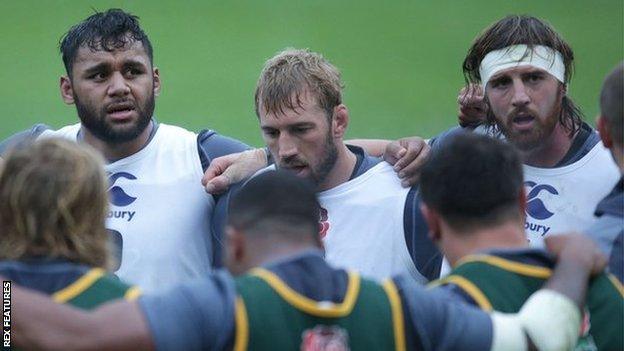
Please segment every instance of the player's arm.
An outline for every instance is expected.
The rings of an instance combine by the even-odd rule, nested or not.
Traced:
[[[202,183],[209,194],[220,194],[226,191],[229,186],[248,178],[271,163],[270,156],[266,148],[258,148],[235,153],[212,159],[209,164],[202,179]],[[418,178],[418,171],[425,161],[429,152],[429,148],[425,141],[417,136],[398,140],[394,142],[383,140],[352,140],[347,143],[363,147],[370,155],[381,157],[394,166],[403,182],[405,187],[414,185]]]
[[[361,147],[369,154],[376,157],[382,157],[385,161],[394,166],[394,170],[398,173],[404,187],[414,186],[417,183],[420,169],[424,164],[427,159],[430,149],[427,141],[419,137],[416,136],[399,139],[394,141],[389,140],[371,139],[357,139],[344,141],[345,143]]]
[[[98,309],[91,314],[68,306],[55,303],[48,297],[41,294],[14,286],[12,288],[12,341],[23,350],[155,350],[154,344],[144,317],[139,308],[137,302],[123,301],[108,304]]]
[[[408,324],[412,324],[415,335],[423,335],[416,340],[423,343],[423,348],[441,350],[527,350],[534,346],[541,350],[557,350],[570,349],[576,343],[580,322],[580,307],[583,303],[588,281],[590,275],[599,271],[605,264],[605,258],[601,256],[596,246],[587,238],[573,236],[562,241],[559,237],[552,242],[547,242],[548,247],[557,255],[559,260],[551,278],[545,286],[531,297],[517,314],[504,314],[495,312],[490,315],[471,306],[455,302],[446,295],[434,290],[424,292],[420,289],[409,288],[410,281],[401,282],[400,292],[405,301]]]
[[[224,348],[231,339],[234,327],[234,287],[231,278],[226,273],[218,273],[210,277],[174,287],[161,293],[145,295],[135,302],[122,301],[110,303],[90,312],[55,303],[47,296],[15,287],[12,292],[12,336],[16,346],[26,349],[41,350],[153,350],[157,344],[159,350],[219,350]]]

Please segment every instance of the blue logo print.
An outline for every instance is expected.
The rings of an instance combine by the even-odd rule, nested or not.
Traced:
[[[113,174],[109,176],[109,182],[110,186],[109,189],[110,198],[110,202],[116,206],[121,206],[119,207],[127,206],[134,202],[137,198],[126,194],[124,190],[119,186],[115,185],[116,179],[123,178],[133,180],[137,179],[134,175],[124,172],[119,172]]]
[[[549,193],[554,195],[558,195],[558,191],[553,187],[546,184],[542,184],[538,185],[537,183],[530,181],[525,182],[525,186],[527,186],[531,189],[527,196],[527,204],[526,213],[531,217],[536,219],[543,220],[549,218],[555,214],[549,211],[541,199],[537,197],[540,192],[545,191]]]

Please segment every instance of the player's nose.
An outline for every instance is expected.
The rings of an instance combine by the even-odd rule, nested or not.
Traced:
[[[116,72],[111,75],[110,81],[109,79],[108,95],[113,96],[121,96],[126,95],[130,93],[130,87],[127,81],[120,72]]]
[[[286,133],[281,133],[278,140],[278,155],[281,159],[285,159],[297,155],[298,149],[296,144],[291,136]]]
[[[521,79],[514,79],[512,87],[513,91],[512,94],[512,105],[515,107],[526,105],[530,102],[530,98],[527,92],[527,89],[524,83]]]

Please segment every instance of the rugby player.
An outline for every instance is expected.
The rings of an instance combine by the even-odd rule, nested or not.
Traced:
[[[110,300],[121,298],[134,299],[139,295],[138,289],[125,284],[107,273],[109,265],[108,235],[104,227],[107,205],[107,181],[102,168],[103,161],[100,156],[88,148],[63,140],[43,140],[13,151],[6,160],[5,166],[0,175],[0,231],[2,235],[0,242],[0,274],[16,283],[52,296],[56,302],[65,302],[77,307],[90,309]]]
[[[463,69],[467,82],[474,84],[460,100],[460,123],[467,125],[485,121],[481,130],[494,135],[501,135],[521,152],[524,165],[524,180],[527,191],[526,221],[525,226],[528,237],[532,244],[539,245],[543,236],[562,232],[584,230],[596,221],[593,214],[597,204],[613,187],[620,175],[612,161],[608,151],[593,128],[583,121],[581,112],[568,95],[568,88],[572,75],[574,55],[572,49],[556,31],[546,22],[531,16],[512,15],[505,17],[489,27],[475,39],[463,63]]]
[[[451,302],[446,297],[424,290],[408,277],[398,277],[380,284],[361,278],[355,273],[334,269],[322,260],[318,232],[318,203],[315,197],[315,187],[288,173],[267,172],[252,179],[232,198],[228,227],[228,265],[233,272],[248,272],[235,280],[223,272],[152,295],[144,295],[134,302],[114,302],[89,313],[54,303],[43,296],[14,286],[12,293],[13,320],[12,331],[16,346],[40,350],[228,350],[326,350],[349,349],[402,350],[526,350],[531,345],[543,350],[569,349],[575,342],[580,319],[577,305],[582,303],[589,272],[604,268],[604,259],[590,240],[574,240],[559,248],[559,263],[545,290],[536,293],[518,315],[487,314],[474,308]],[[272,198],[271,206],[266,206],[266,198]]]
[[[204,168],[212,158],[236,151],[246,150],[247,146],[237,141],[218,135],[213,131],[206,131],[196,134],[177,127],[159,123],[153,117],[155,98],[161,87],[159,71],[153,64],[152,44],[139,25],[137,17],[118,9],[111,9],[104,12],[97,12],[71,28],[63,38],[60,47],[67,74],[60,79],[60,90],[64,103],[75,105],[80,122],[54,131],[41,124],[6,141],[5,145],[12,144],[21,137],[39,138],[60,137],[89,144],[102,154],[107,161],[106,170],[110,183],[110,205],[106,224],[120,253],[121,260],[116,274],[123,279],[138,285],[146,291],[207,274],[211,268],[211,239],[208,227],[214,200],[203,192],[200,182]]]
[[[594,214],[599,218],[594,225],[587,229],[587,233],[598,241],[601,248],[609,258],[609,270],[622,282],[624,281],[624,181],[622,176],[609,195],[600,201]],[[624,142],[623,138],[624,122],[624,87],[624,63],[621,62],[606,78],[602,87],[600,98],[600,114],[597,119],[597,125],[603,144],[610,149],[611,154],[620,171],[620,175],[624,173]]]
[[[149,39],[139,25],[137,17],[118,9],[111,9],[104,12],[97,12],[70,29],[62,40],[60,48],[67,74],[60,79],[60,90],[64,103],[75,105],[80,122],[54,131],[43,125],[37,125],[30,130],[19,133],[0,144],[0,154],[23,138],[61,137],[91,145],[104,156],[110,183],[110,207],[107,216],[107,226],[118,251],[116,274],[123,279],[150,290],[204,275],[220,262],[220,251],[212,252],[221,246],[213,244],[209,226],[215,200],[204,193],[200,180],[211,161],[220,156],[249,149],[244,143],[216,134],[213,130],[205,130],[197,134],[178,127],[157,122],[153,115],[156,97],[161,89],[160,71],[153,64],[153,50]],[[266,166],[266,155],[263,149],[246,152],[249,157],[260,158]]]
[[[327,261],[335,266],[355,270],[368,277],[379,279],[406,272],[417,281],[424,283],[438,277],[442,258],[435,246],[427,237],[427,231],[417,205],[417,187],[404,188],[391,165],[366,153],[362,148],[345,144],[343,138],[349,123],[349,112],[342,98],[343,83],[338,69],[319,54],[306,50],[286,49],[267,61],[260,75],[255,92],[255,107],[263,137],[275,163],[271,168],[288,170],[303,178],[311,179],[316,185],[321,206],[319,217],[319,235],[323,241]],[[224,219],[228,195],[220,199],[215,214]],[[215,218],[215,232],[221,231],[219,220]],[[271,206],[271,200],[267,198],[267,206]]]
[[[422,209],[435,242],[439,243],[442,251],[453,267],[449,275],[433,285],[446,285],[459,298],[488,311],[493,310],[509,313],[517,312],[529,296],[543,285],[551,275],[554,261],[545,250],[529,247],[524,231],[524,220],[526,203],[520,156],[512,146],[496,139],[474,133],[465,133],[456,136],[435,151],[421,172]],[[621,348],[624,343],[624,288],[612,275],[602,274],[591,281],[587,298],[587,313],[577,350],[613,350]]]

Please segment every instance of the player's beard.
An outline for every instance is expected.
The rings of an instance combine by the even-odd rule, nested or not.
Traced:
[[[82,125],[92,134],[99,139],[107,143],[116,144],[132,141],[141,135],[149,124],[155,108],[155,98],[153,93],[150,94],[142,105],[133,104],[138,116],[136,120],[132,125],[121,128],[114,125],[106,119],[107,114],[105,105],[99,109],[91,105],[83,104],[79,98],[74,94],[74,100],[79,118]]]
[[[297,166],[307,166],[310,171],[308,175],[304,177],[313,183],[317,187],[324,182],[328,175],[335,166],[338,156],[338,150],[331,137],[331,128],[327,134],[325,139],[323,142],[323,148],[320,154],[319,160],[315,165],[311,164],[307,161],[302,159],[297,156],[293,156],[282,160],[276,164],[277,168],[289,170]]]
[[[317,187],[324,182],[328,175],[334,167],[336,163],[338,157],[338,153],[337,148],[331,137],[331,127],[324,143],[323,154],[322,152],[323,157],[317,165],[312,168],[309,178]]]

